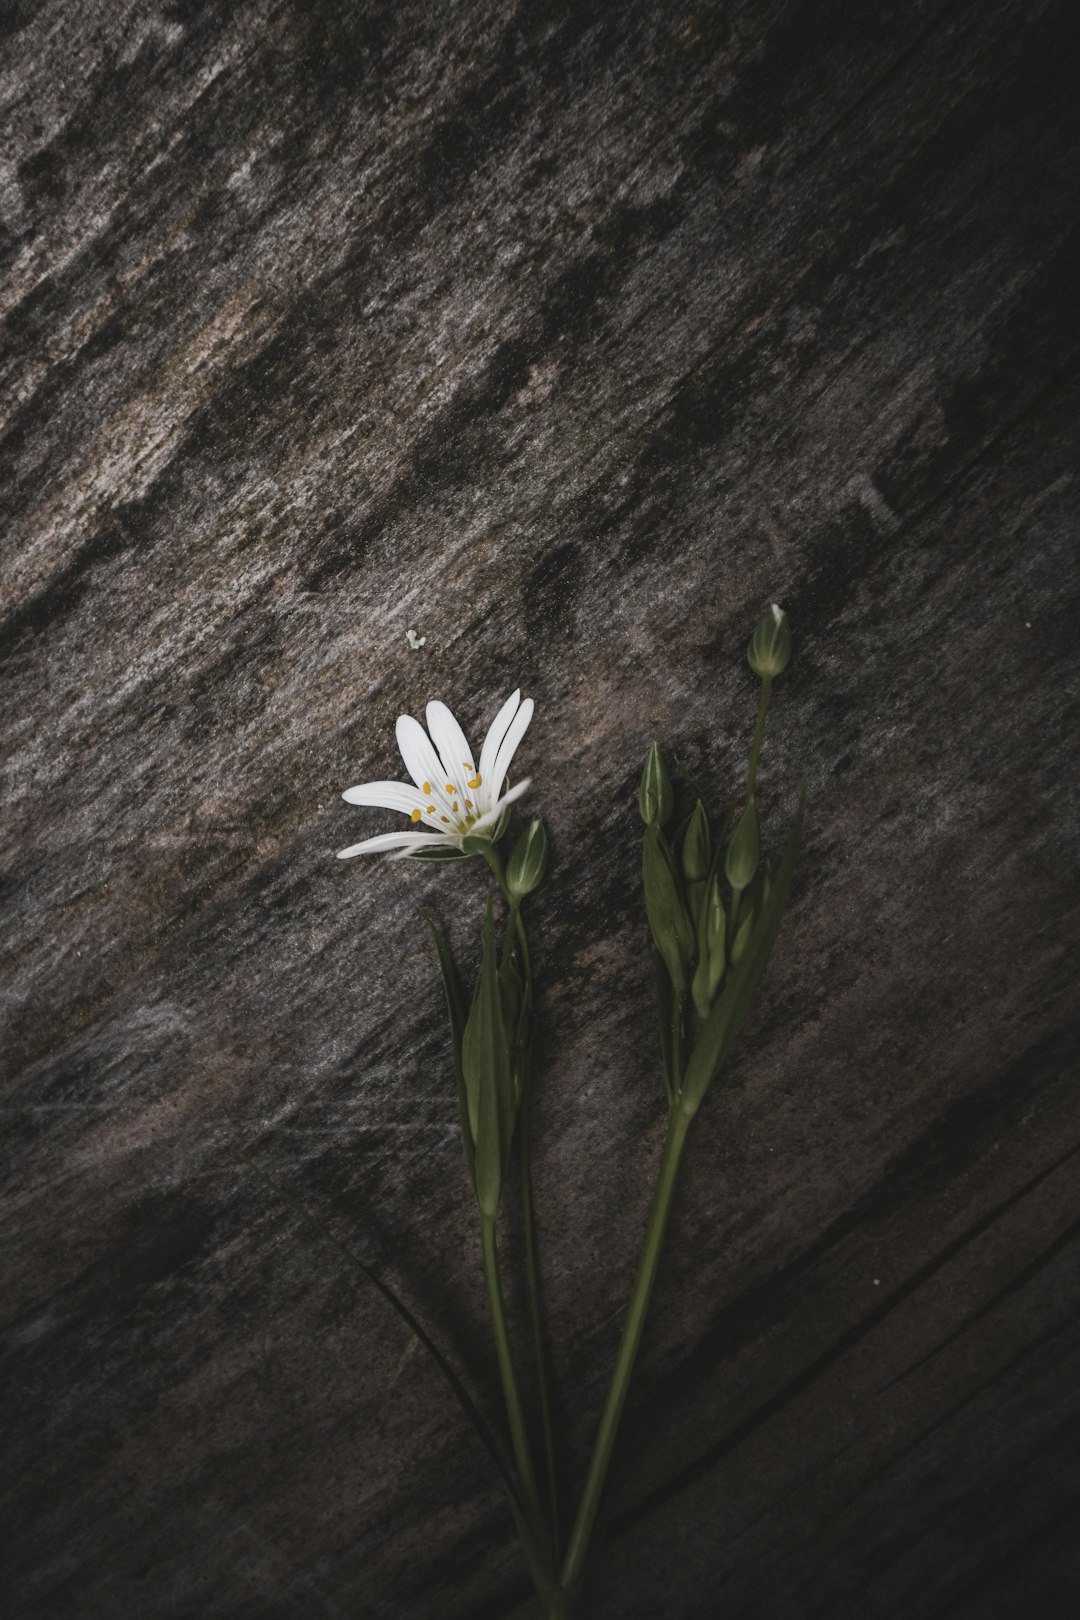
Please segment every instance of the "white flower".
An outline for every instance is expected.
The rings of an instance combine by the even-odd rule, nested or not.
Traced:
[[[395,851],[398,857],[435,847],[460,846],[468,835],[490,836],[504,809],[528,789],[529,778],[502,792],[511,760],[531,720],[534,704],[515,691],[499,710],[476,760],[454,716],[442,702],[434,701],[426,707],[427,733],[411,715],[399,716],[396,725],[397,742],[412,783],[376,782],[351,787],[341,795],[348,803],[394,810],[408,815],[412,824],[434,828],[432,832],[405,831],[380,834],[337,852],[341,860],[365,853]]]

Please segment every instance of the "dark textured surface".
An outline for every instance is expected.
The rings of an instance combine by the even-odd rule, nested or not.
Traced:
[[[246,1148],[333,1222],[437,1326],[486,1403],[494,1383],[433,958],[414,906],[426,899],[466,947],[480,915],[479,872],[333,861],[334,850],[396,820],[341,804],[348,783],[397,773],[392,719],[441,695],[474,734],[519,682],[538,702],[521,758],[557,844],[557,878],[534,909],[544,1025],[538,1106],[538,1200],[569,1491],[581,1480],[663,1131],[637,870],[636,772],[651,736],[667,741],[720,805],[738,788],[756,699],[742,647],[761,606],[777,595],[792,613],[797,653],[775,701],[761,788],[775,843],[809,771],[808,846],[762,1008],[695,1128],[632,1411],[653,1444],[635,1464],[582,1607],[591,1616],[964,1620],[1073,1616],[1080,1602],[1077,995],[1077,106],[1067,4],[299,4],[21,3],[0,16],[3,495],[5,1313],[7,1612],[24,1620],[525,1615],[529,1590],[488,1462],[396,1318],[239,1163]]]

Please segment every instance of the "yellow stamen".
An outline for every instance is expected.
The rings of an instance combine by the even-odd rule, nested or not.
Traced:
[[[431,791],[431,787],[430,782],[425,781],[422,785],[422,792],[426,795],[430,795]]]
[[[452,811],[456,816],[459,812],[459,807],[457,802],[452,803]]]
[[[411,821],[414,823],[418,822],[421,818],[421,812],[418,808],[414,808],[411,813]]]
[[[467,787],[474,790],[478,788],[482,785],[482,778],[478,773],[471,779],[467,780]]]
[[[446,783],[446,793],[452,796],[457,792],[456,788],[454,784]]]
[[[465,799],[466,809],[472,810],[474,807],[473,801],[469,799]]]
[[[432,803],[426,807],[428,815],[434,814],[436,810],[436,806]]]
[[[449,824],[449,818],[445,815],[440,815],[440,819],[444,824]]]

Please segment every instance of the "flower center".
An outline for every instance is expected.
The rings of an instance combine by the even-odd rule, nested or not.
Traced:
[[[420,786],[427,802],[431,795],[432,800],[414,808],[410,812],[411,823],[416,824],[425,816],[434,817],[447,828],[453,827],[457,833],[466,833],[480,816],[475,803],[455,782],[445,782],[442,787],[446,809],[441,810],[435,801],[431,783],[426,781]],[[482,778],[470,761],[463,761],[466,789],[474,791],[482,785]]]

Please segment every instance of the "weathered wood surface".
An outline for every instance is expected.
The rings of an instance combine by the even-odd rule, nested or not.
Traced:
[[[775,844],[809,771],[808,847],[762,1009],[696,1127],[633,1407],[654,1443],[634,1464],[584,1601],[589,1616],[986,1620],[1076,1613],[1078,1571],[1077,1072],[1077,109],[1066,4],[427,4],[16,2],[2,12],[3,577],[6,1447],[8,1614],[35,1620],[526,1615],[529,1589],[487,1460],[395,1318],[239,1161],[248,1149],[382,1269],[444,1337],[494,1414],[493,1381],[435,968],[415,907],[426,900],[468,947],[482,904],[478,871],[334,862],[334,850],[395,820],[342,805],[341,787],[396,772],[392,719],[441,695],[476,732],[518,683],[538,702],[521,758],[557,844],[557,877],[533,911],[544,998],[536,1180],[569,1493],[581,1481],[663,1130],[638,875],[637,769],[652,736],[668,742],[722,804],[743,771],[755,697],[742,646],[771,596],[790,608],[798,651],[773,707],[762,798]]]

